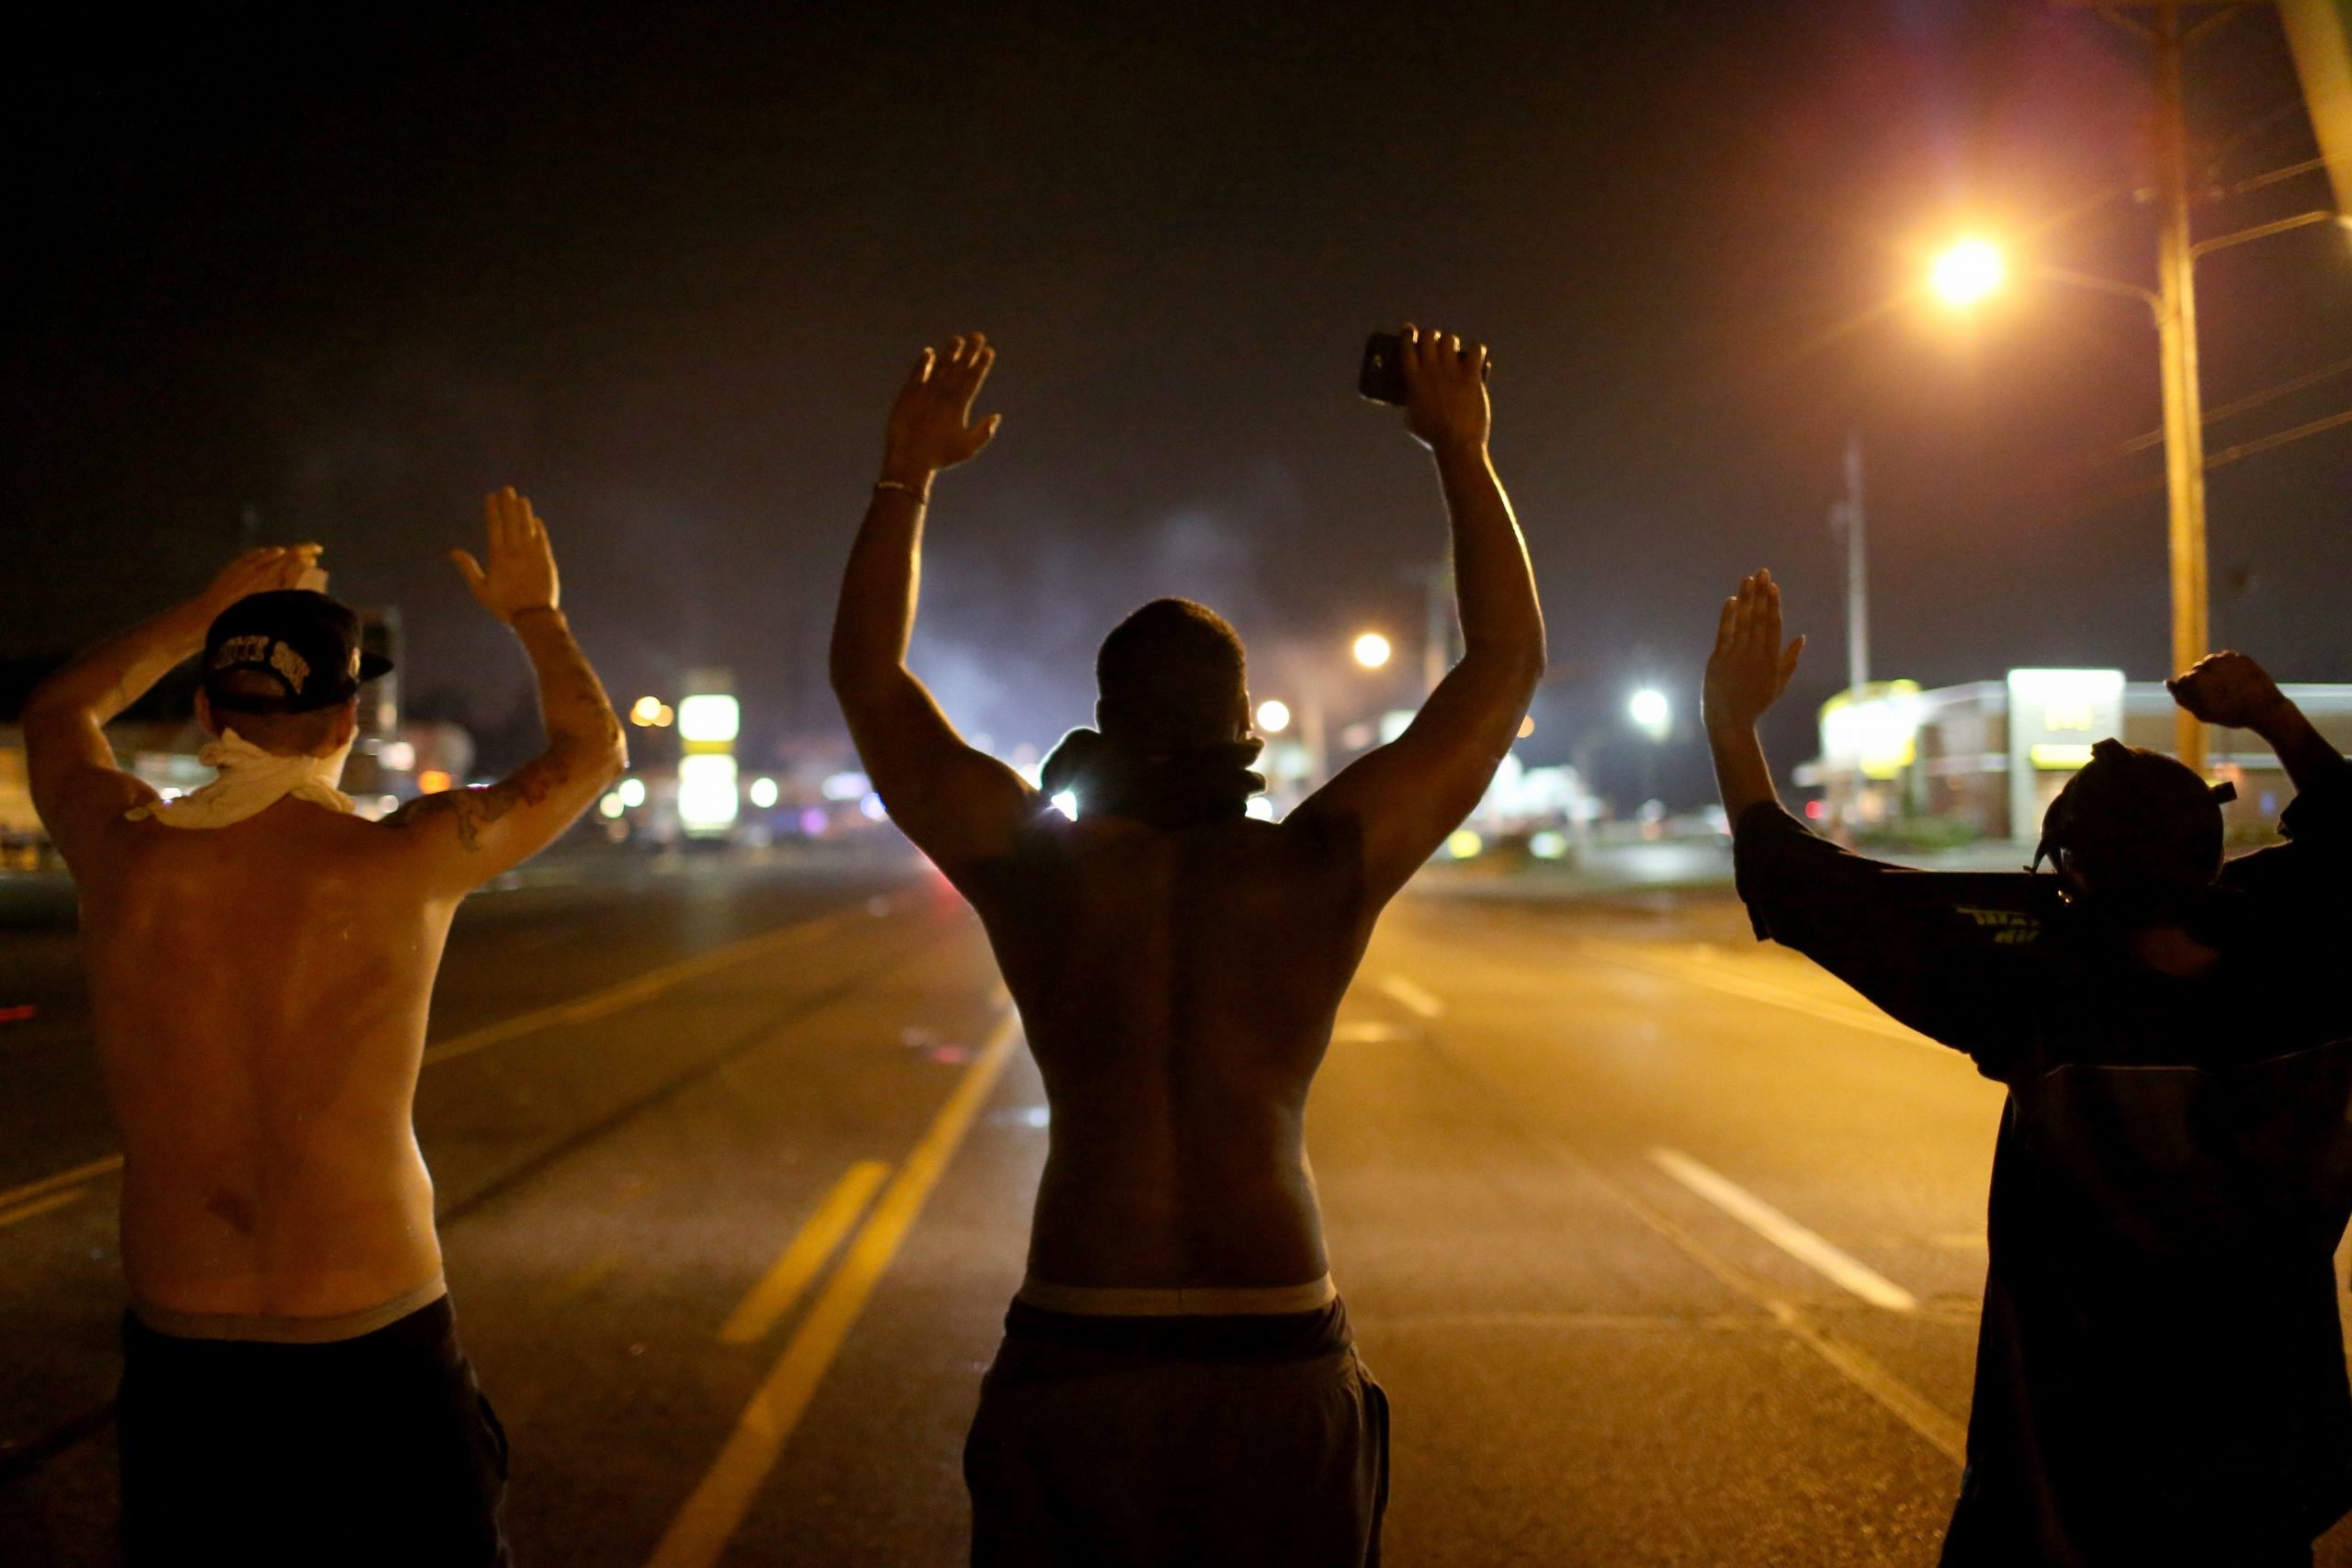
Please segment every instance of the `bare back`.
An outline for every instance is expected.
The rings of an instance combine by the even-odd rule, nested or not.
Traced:
[[[962,867],[957,878],[979,910],[1045,1079],[1051,1109],[1051,1150],[1038,1196],[1029,1260],[1034,1276],[1061,1284],[1144,1287],[1290,1285],[1317,1278],[1328,1269],[1303,1128],[1308,1089],[1370,930],[1358,847],[1341,823],[1299,818],[1282,826],[1244,818],[1170,832],[1109,815],[1072,823],[1050,810],[1034,817],[1007,856]]]
[[[88,650],[37,687],[22,711],[33,802],[80,888],[84,955],[108,1100],[124,1145],[123,1253],[133,1293],[156,1309],[203,1315],[332,1318],[371,1310],[432,1283],[441,1269],[429,1181],[411,1122],[434,980],[457,904],[470,891],[553,842],[627,764],[620,724],[560,609],[557,571],[543,521],[510,487],[485,500],[489,566],[458,550],[456,561],[478,601],[513,630],[536,671],[547,747],[498,784],[426,795],[376,824],[288,793],[251,816],[214,815],[168,826],[145,814],[162,804],[153,788],[119,768],[103,728],[177,664],[204,649],[217,618],[254,596],[290,589],[317,564],[318,547],[267,547],[241,556],[202,593]],[[341,609],[349,686],[335,687],[334,648],[281,668],[282,643],[269,657],[292,696],[309,681],[300,713],[333,721],[277,756],[326,759],[352,742],[365,664],[351,612]],[[209,667],[198,716],[214,728]],[[221,729],[225,768],[244,764]]]
[[[907,661],[919,595],[922,547],[933,477],[985,448],[999,422],[970,418],[996,351],[977,333],[920,356],[889,414],[882,469],[843,575],[829,667],[853,739],[891,818],[976,905],[1023,1017],[1051,1100],[1052,1136],[1029,1252],[1034,1280],[1078,1288],[1284,1287],[1320,1281],[1327,1264],[1303,1134],[1306,1101],[1338,1008],[1380,909],[1477,803],[1518,731],[1544,660],[1542,615],[1522,540],[1488,457],[1485,349],[1408,326],[1402,337],[1408,429],[1432,453],[1450,516],[1464,652],[1397,739],[1359,757],[1277,825],[1238,817],[1167,830],[1103,809],[1072,823],[1049,810],[1030,781],[962,739]],[[1199,711],[1225,711],[1237,727],[1172,747],[1240,744],[1250,711],[1239,660]]]
[[[230,828],[193,831],[128,820],[108,828],[104,853],[85,854],[81,873],[84,951],[107,1089],[125,1149],[122,1231],[125,1269],[135,1295],[158,1307],[184,1313],[322,1316],[366,1309],[430,1281],[441,1269],[430,1183],[410,1121],[432,986],[458,898],[433,889],[403,832],[288,798]]]

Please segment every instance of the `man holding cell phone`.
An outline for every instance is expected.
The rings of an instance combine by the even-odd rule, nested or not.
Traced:
[[[1353,1568],[1377,1562],[1387,1466],[1387,1401],[1362,1366],[1330,1270],[1303,1136],[1306,1102],[1338,1009],[1382,908],[1476,804],[1513,739],[1544,662],[1544,625],[1522,539],[1488,458],[1483,347],[1407,327],[1397,352],[1409,431],[1432,452],[1450,512],[1465,653],[1401,737],[1359,759],[1279,824],[1246,815],[1259,779],[1242,645],[1230,626],[1201,604],[1157,599],[1112,629],[1097,657],[1098,728],[1073,731],[1046,761],[1042,789],[963,741],[908,666],[925,507],[936,472],[978,454],[998,428],[969,414],[996,352],[977,333],[922,356],[891,410],[883,468],[843,579],[831,675],[865,764],[891,817],[979,911],[1046,1082],[1052,1127],[1027,1263],[965,1451],[977,1564],[1182,1562]],[[1065,790],[1080,802],[1074,821],[1047,804]]]

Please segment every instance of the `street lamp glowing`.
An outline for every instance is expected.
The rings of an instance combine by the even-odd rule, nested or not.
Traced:
[[[1386,665],[1392,654],[1392,646],[1385,637],[1376,632],[1365,632],[1356,638],[1352,646],[1352,654],[1358,664],[1366,669],[1377,669]]]
[[[646,695],[639,698],[632,705],[629,714],[632,722],[639,727],[652,727],[656,721],[656,716],[664,705],[657,696]]]
[[[1973,238],[1957,242],[1936,259],[1929,275],[1929,286],[1945,303],[1958,309],[1974,305],[1999,288],[2006,277],[2006,261],[2000,250],[1987,240]]]
[[[1275,699],[1269,699],[1260,704],[1256,711],[1257,728],[1268,734],[1278,734],[1287,728],[1291,720],[1291,711],[1286,704]]]
[[[1654,740],[1663,740],[1670,727],[1671,712],[1670,705],[1665,694],[1654,688],[1644,688],[1633,694],[1628,702],[1628,714],[1634,724]]]

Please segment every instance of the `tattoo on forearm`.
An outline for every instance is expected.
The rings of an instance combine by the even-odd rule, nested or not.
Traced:
[[[602,739],[618,735],[618,721],[596,675],[569,631],[568,626],[556,616],[537,617],[517,628],[538,677],[542,716],[551,741]]]

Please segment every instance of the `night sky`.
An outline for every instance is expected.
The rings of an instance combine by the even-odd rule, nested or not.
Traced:
[[[1419,566],[1442,546],[1435,483],[1396,418],[1351,395],[1363,334],[1409,315],[1493,344],[1497,459],[1532,541],[1554,639],[1531,761],[1593,741],[1604,784],[1628,788],[1623,694],[1655,678],[1689,716],[1714,605],[1744,569],[1772,564],[1815,647],[1774,739],[1783,766],[1809,754],[1812,707],[1844,682],[1839,554],[1825,520],[1849,429],[1869,452],[1876,674],[1946,683],[2040,662],[2165,673],[2166,595],[2159,454],[2116,449],[2157,423],[2154,333],[2131,303],[2049,287],[2017,288],[1970,327],[1905,294],[1936,246],[1966,227],[2023,236],[2051,263],[2152,283],[2145,48],[2088,11],[1995,0],[1705,6],[935,6],[208,7],[134,30],[123,11],[65,7],[11,41],[10,181],[0,659],[51,658],[192,590],[244,538],[322,540],[342,596],[401,607],[412,702],[492,726],[524,700],[526,670],[442,558],[479,535],[479,493],[511,481],[550,519],[574,626],[621,703],[704,663],[733,667],[753,761],[789,735],[839,731],[821,677],[831,592],[875,468],[887,398],[922,343],[978,326],[999,341],[996,446],[939,487],[917,661],[967,730],[1040,745],[1088,716],[1093,643],[1135,602],[1168,591],[1216,604],[1250,638],[1261,695],[1378,624],[1418,662]],[[2211,490],[2215,633],[2292,680],[2352,680],[2339,596],[2352,578],[2352,428],[2218,468]],[[2340,372],[2211,428],[2212,452],[2352,405],[2352,245],[2323,226],[2212,256],[2199,273],[2208,408],[2331,366]],[[2254,8],[2194,56],[2193,129],[2215,189],[2314,154],[2276,17]],[[2203,208],[2207,234],[2324,204],[2313,177]],[[1702,755],[1683,744],[1664,773],[1677,804],[1705,792]],[[1336,706],[1372,712],[1395,694],[1332,668]]]

